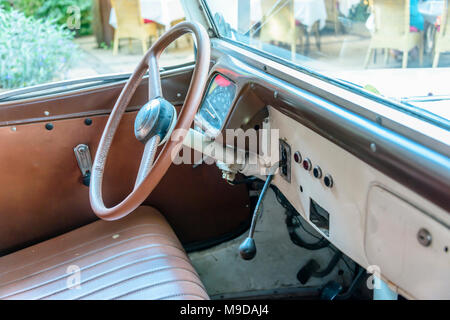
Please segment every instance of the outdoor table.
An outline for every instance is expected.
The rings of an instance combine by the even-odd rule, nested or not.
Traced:
[[[306,26],[309,31],[317,20],[319,24],[321,30],[325,25],[327,16],[325,4],[324,0],[294,0],[294,16],[297,21]],[[260,0],[251,0],[251,21],[256,22],[261,21],[263,15]]]
[[[143,19],[150,20],[158,23],[164,26],[168,29],[172,21],[180,19],[185,17],[185,14],[179,0],[141,0],[141,14]],[[117,21],[115,12],[113,8],[112,8],[110,13],[109,24],[115,28],[117,25]]]
[[[360,0],[338,0],[338,7],[339,11],[343,16],[347,17],[349,14],[352,7],[360,3],[362,1]]]
[[[322,29],[325,25],[327,17],[326,8],[324,0],[294,0],[294,16],[297,21],[306,26],[309,31],[317,20],[319,22],[319,28]]]
[[[444,0],[433,0],[431,1],[423,1],[418,4],[418,9],[424,18],[425,21],[431,24],[435,24],[437,17],[441,15],[443,11],[444,5]]]

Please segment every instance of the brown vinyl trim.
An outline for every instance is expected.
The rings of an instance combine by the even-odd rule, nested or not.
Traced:
[[[72,118],[106,114],[110,113],[118,97],[124,86],[126,81],[119,81],[114,83],[104,84],[99,86],[67,91],[67,92],[32,98],[12,101],[0,103],[0,127],[5,126]],[[193,67],[189,66],[181,69],[161,72],[161,79],[164,97],[174,105],[182,104],[186,95],[188,86],[192,75]],[[127,111],[137,110],[141,106],[148,101],[148,78],[146,75],[140,84],[131,100]],[[87,84],[90,79],[86,79]]]

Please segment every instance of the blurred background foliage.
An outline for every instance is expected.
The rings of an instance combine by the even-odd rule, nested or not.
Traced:
[[[78,57],[79,51],[73,40],[74,33],[62,25],[59,25],[52,20],[35,18],[34,16],[27,17],[24,13],[11,7],[0,7],[0,89],[20,88],[56,80],[64,79],[66,73]]]
[[[75,32],[76,36],[88,35],[92,33],[91,22],[92,24],[92,14],[91,10],[92,6],[92,0],[0,0],[0,6],[7,10],[14,9],[23,12],[26,17],[32,17],[50,20],[61,26],[72,29]],[[76,28],[70,27],[73,23],[74,19],[79,19],[79,24]]]
[[[370,14],[369,1],[367,0],[361,0],[361,2],[350,9],[349,15],[349,19],[354,21],[365,22],[369,16]]]

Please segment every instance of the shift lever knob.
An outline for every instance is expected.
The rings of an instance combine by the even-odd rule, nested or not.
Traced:
[[[267,190],[270,185],[274,175],[270,174],[267,178],[265,182],[254,210],[248,237],[242,243],[239,247],[239,252],[241,257],[245,260],[250,260],[254,258],[256,254],[256,249],[255,242],[253,238],[255,229],[259,214],[259,210]]]
[[[241,257],[245,260],[250,260],[254,258],[256,254],[256,249],[255,242],[253,238],[247,237],[243,243],[239,246],[239,252]]]

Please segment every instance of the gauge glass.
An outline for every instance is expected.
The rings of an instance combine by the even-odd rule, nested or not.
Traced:
[[[209,128],[215,131],[219,131],[224,123],[230,109],[235,96],[236,88],[235,84],[220,74],[217,74],[211,81],[205,98],[204,99],[198,114],[201,122],[207,129]]]

